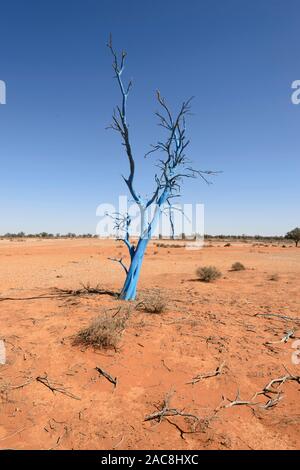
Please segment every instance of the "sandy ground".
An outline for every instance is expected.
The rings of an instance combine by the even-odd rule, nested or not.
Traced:
[[[300,447],[300,383],[294,380],[287,381],[280,386],[280,401],[264,409],[261,405],[268,403],[269,397],[260,394],[254,401],[255,405],[226,406],[239,395],[239,400],[249,401],[273,379],[287,375],[285,367],[294,375],[300,375],[300,365],[292,364],[293,343],[300,335],[300,323],[295,321],[253,316],[258,313],[274,313],[300,319],[299,281],[300,277],[300,249],[240,244],[224,247],[221,242],[198,251],[189,251],[184,248],[159,248],[150,244],[145,260],[139,286],[141,295],[145,289],[161,288],[169,300],[166,312],[156,315],[134,310],[134,306],[117,350],[98,351],[72,346],[72,336],[98,315],[123,303],[108,295],[91,295],[83,297],[51,298],[0,301],[0,338],[5,341],[8,362],[0,367],[0,448],[31,449],[295,449]],[[0,297],[16,299],[48,295],[53,287],[75,289],[83,282],[117,291],[122,286],[123,274],[121,267],[106,259],[126,252],[118,242],[96,240],[26,240],[21,242],[0,240]],[[145,422],[145,416],[157,411],[169,393],[170,407],[200,417],[195,426],[193,418],[179,416]],[[199,265],[216,265],[223,273],[222,278],[212,283],[196,281],[195,270]],[[70,394],[53,392],[35,378],[44,376]],[[214,372],[224,361],[224,366],[220,375],[203,379],[193,385],[189,383],[196,375]],[[97,365],[118,379],[116,388],[95,370]],[[295,338],[281,343],[265,344],[282,339],[286,331],[295,327]],[[231,272],[230,267],[234,261],[241,261],[247,268],[244,272]],[[268,280],[276,272],[279,277],[277,281]]]

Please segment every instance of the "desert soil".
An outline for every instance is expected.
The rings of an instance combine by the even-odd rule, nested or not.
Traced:
[[[61,296],[53,295],[53,288],[79,289],[82,283],[118,292],[123,282],[123,272],[120,266],[106,258],[125,254],[125,250],[119,243],[95,239],[0,241],[0,298],[0,330],[0,337],[6,344],[7,362],[0,366],[0,448],[19,449],[294,449],[300,448],[300,383],[291,379],[280,385],[281,394],[272,393],[251,398],[272,380],[287,375],[300,376],[300,366],[292,362],[293,347],[300,336],[300,322],[272,317],[260,317],[255,314],[277,314],[300,319],[299,281],[300,277],[300,249],[294,247],[254,246],[250,243],[236,244],[226,247],[221,242],[194,252],[183,248],[149,246],[145,259],[139,286],[141,297],[145,290],[160,288],[168,299],[166,311],[157,315],[137,310],[132,302],[129,320],[116,350],[95,350],[72,345],[72,337],[95,317],[125,304],[110,295]],[[161,421],[155,420],[145,421],[145,417],[160,410],[166,396],[170,397],[169,407],[199,417],[198,421],[182,416],[162,417]],[[196,267],[213,264],[223,272],[222,278],[212,283],[199,282],[195,275]],[[195,376],[212,372],[225,362],[220,375],[205,378],[194,384],[189,383]],[[97,366],[118,379],[116,387],[96,371]],[[231,264],[237,261],[243,262],[247,269],[239,272],[230,271]],[[47,377],[50,383],[64,392],[52,391],[36,378]],[[293,338],[280,342],[286,331],[295,329]],[[228,406],[239,394],[238,400],[255,403]],[[278,274],[278,280],[269,280],[272,274]]]

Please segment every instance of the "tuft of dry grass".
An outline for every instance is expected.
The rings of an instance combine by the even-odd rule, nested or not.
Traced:
[[[128,315],[119,315],[121,309],[120,308],[114,316],[105,312],[103,316],[99,316],[93,319],[89,326],[79,331],[73,339],[73,345],[93,346],[96,349],[115,349],[125,328]]]
[[[241,271],[246,269],[244,265],[240,262],[237,262],[233,263],[231,267],[231,271]]]
[[[196,269],[196,274],[200,281],[205,282],[210,282],[220,278],[223,274],[214,266],[203,266],[205,267],[200,267]]]
[[[167,300],[163,293],[158,289],[154,289],[143,293],[138,300],[139,300],[136,306],[136,309],[155,314],[159,314],[165,311],[167,307]]]
[[[273,274],[269,277],[270,282],[271,281],[278,281],[279,279],[279,275],[277,273],[275,273]]]

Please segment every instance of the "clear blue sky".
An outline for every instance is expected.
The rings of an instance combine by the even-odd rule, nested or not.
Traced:
[[[184,98],[194,95],[193,114],[188,123],[191,140],[190,155],[197,168],[224,170],[208,188],[200,181],[186,181],[183,201],[205,203],[205,232],[212,233],[282,234],[300,224],[299,203],[299,151],[300,107],[291,103],[291,83],[300,78],[299,45],[300,0],[150,0],[146,1],[134,0],[6,0],[1,3],[0,51],[0,79],[7,83],[7,105],[0,105],[0,208],[0,233],[20,231],[33,232],[95,232],[97,220],[95,213],[97,205],[103,202],[115,202],[119,194],[127,194],[120,175],[127,172],[127,163],[117,134],[104,128],[110,123],[111,112],[119,97],[116,85],[112,78],[111,58],[105,44],[111,30],[116,47],[124,48],[128,51],[127,74],[135,80],[129,103],[129,118],[138,169],[137,181],[140,191],[149,192],[152,187],[152,158],[145,162],[143,156],[159,132],[153,114],[156,109],[154,94],[158,87],[174,109]]]

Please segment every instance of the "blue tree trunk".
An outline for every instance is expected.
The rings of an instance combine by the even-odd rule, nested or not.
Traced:
[[[139,278],[142,264],[145,252],[148,244],[151,238],[159,219],[159,216],[161,212],[161,208],[164,204],[169,196],[169,192],[168,188],[165,188],[158,201],[154,216],[146,232],[141,231],[144,235],[139,240],[136,248],[132,257],[131,262],[125,281],[124,285],[120,294],[120,299],[127,300],[135,300],[136,295],[137,285]]]
[[[149,240],[150,239],[140,239],[132,259],[125,281],[123,288],[120,295],[120,299],[127,300],[134,300],[136,296],[136,291],[142,264],[144,256]]]

